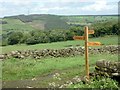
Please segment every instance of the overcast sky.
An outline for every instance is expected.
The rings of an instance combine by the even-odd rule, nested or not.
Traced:
[[[66,15],[94,15],[101,14],[99,15],[114,14],[118,14],[118,1],[120,0],[0,0],[0,17],[16,15],[23,14],[49,14]]]

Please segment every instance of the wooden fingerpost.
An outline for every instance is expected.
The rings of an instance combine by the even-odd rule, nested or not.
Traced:
[[[88,27],[86,25],[84,32],[84,36],[74,36],[73,39],[76,40],[85,40],[85,64],[86,76],[89,82],[90,77],[89,76],[89,64],[88,51],[88,46],[98,46],[103,45],[99,42],[88,42],[88,35],[90,34],[94,34],[94,30],[88,30]]]
[[[89,79],[89,65],[88,52],[88,27],[86,25],[84,33],[85,35],[85,62],[86,74],[88,81]]]

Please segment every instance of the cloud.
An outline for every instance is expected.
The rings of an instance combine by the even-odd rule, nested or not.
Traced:
[[[83,14],[81,15],[86,14],[110,14],[117,13],[118,8],[117,7],[117,1],[119,0],[113,0],[115,1],[111,0],[0,0],[0,4],[4,4],[0,7],[0,12],[3,12],[3,14],[0,13],[0,18],[1,16],[4,17],[2,16],[13,15],[24,14],[28,14],[28,9],[31,15],[32,14],[54,14],[67,15],[71,15],[75,14],[73,15],[79,14],[77,15]]]
[[[116,5],[112,6],[114,5],[109,5],[108,6],[107,1],[103,0],[99,1],[95,1],[95,3],[93,4],[82,7],[82,10],[93,11],[93,10],[98,11],[109,10],[114,8],[115,6]]]
[[[9,2],[18,3],[22,3],[26,2],[24,3],[33,2],[83,2],[88,0],[25,0],[27,1],[23,0],[1,0],[0,2]]]
[[[61,5],[55,3],[55,2],[53,3],[44,3],[46,4],[39,6],[41,5],[39,5],[35,7],[31,10],[31,13],[38,13],[39,11],[39,13],[52,14],[59,14],[62,10],[63,13],[67,11],[65,10],[68,10],[72,8],[69,6]],[[49,5],[48,6],[48,4],[49,4]],[[47,7],[46,8],[46,6],[47,6]]]
[[[0,2],[5,3],[11,3],[13,5],[27,5],[31,3],[30,1],[34,1],[32,0],[29,1],[29,0],[24,1],[26,0],[1,0]]]
[[[23,2],[27,3],[30,2],[28,3],[33,2],[95,2],[96,0],[0,0],[0,2],[12,2],[17,4],[20,3],[25,3]],[[111,2],[119,2],[119,0],[113,0],[115,1],[111,0],[106,0],[104,1]],[[98,0],[97,1],[101,1],[102,0]]]

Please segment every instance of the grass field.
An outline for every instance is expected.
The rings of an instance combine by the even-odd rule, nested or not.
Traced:
[[[83,25],[81,24],[85,25],[89,23],[103,22],[114,20],[116,20],[117,22],[118,18],[117,16],[63,16],[62,19],[64,19],[68,22],[66,23],[73,24],[78,24]]]
[[[78,16],[74,17],[76,16],[72,17],[73,16],[67,18],[70,19],[72,22],[72,20],[75,21],[83,22],[87,21],[92,22],[96,21],[109,20],[113,20],[118,18],[115,16]]]
[[[13,31],[22,31],[26,32],[34,30],[37,30],[30,25],[24,23],[18,19],[6,18],[8,19],[4,19],[2,20],[7,21],[7,24],[2,24],[2,27],[3,33]]]
[[[84,76],[85,74],[85,63],[84,56],[74,56],[76,57],[72,57],[62,58],[64,57],[58,58],[49,58],[36,60],[30,59],[21,59],[23,60],[17,59],[10,59],[3,61],[2,70],[2,77],[3,81],[12,81],[8,84],[11,85],[8,87],[12,87],[12,85],[15,86],[11,83],[13,82],[16,82],[16,86],[18,83],[21,84],[21,81],[18,80],[23,80],[24,85],[25,84],[31,82],[30,84],[35,87],[48,87],[48,83],[53,82],[61,84],[68,80],[71,80],[73,77],[78,76]],[[116,61],[118,60],[118,56],[117,55],[107,54],[99,54],[97,55],[90,55],[89,62],[90,60],[90,69],[91,73],[93,71],[95,66],[95,62],[98,60],[105,59],[111,61]],[[53,76],[55,73],[59,73],[60,75],[61,80],[55,79],[54,80]],[[33,83],[32,80],[34,78],[36,79]],[[44,80],[43,79],[41,83],[41,78],[45,79]],[[25,80],[30,80],[29,82]],[[37,81],[37,85],[36,83]],[[6,85],[5,87],[7,87]],[[21,86],[22,88],[22,85]]]
[[[61,70],[69,68],[73,68],[77,66],[79,67],[83,67],[84,63],[85,65],[84,56],[77,56],[75,57],[59,58],[49,58],[37,60],[29,59],[25,59],[21,60],[17,59],[9,59],[3,62],[3,80],[9,80],[24,79],[33,77],[37,75],[41,75],[47,73],[48,73],[55,70]],[[100,54],[96,55],[90,55],[89,61],[90,59],[90,65],[95,64],[96,61],[101,59],[105,59],[109,60],[116,61],[118,60],[118,56],[116,55],[107,54],[101,55],[103,54]]]
[[[71,41],[58,42],[52,43],[39,44],[33,45],[24,45],[26,44],[22,45],[17,44],[19,45],[12,45],[1,47],[2,48],[2,52],[4,53],[16,50],[27,50],[30,49],[28,50],[35,49],[56,49],[67,48],[67,46],[72,45],[73,47],[77,47],[75,46],[78,45],[83,46],[84,45],[84,41],[79,40],[81,41],[77,40],[78,41],[73,40]],[[105,45],[118,45],[118,36],[106,36],[106,37],[92,38],[89,39],[89,41],[93,41],[100,42]]]

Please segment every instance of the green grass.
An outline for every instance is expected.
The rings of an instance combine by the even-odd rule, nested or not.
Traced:
[[[14,16],[10,17],[12,16],[5,18],[3,18],[3,20],[8,22],[8,24],[3,24],[3,31],[6,31],[7,32],[11,30],[12,32],[12,30],[17,31],[25,31],[27,32],[31,30],[45,30],[60,29],[68,29],[69,25],[63,20],[61,20],[59,16],[55,15],[49,15],[45,14],[47,15],[26,15],[18,16]],[[27,21],[31,21],[32,22],[27,22]]]
[[[64,57],[58,58],[47,58],[38,60],[28,59],[10,59],[3,61],[2,68],[2,75],[3,80],[21,80],[29,78],[33,78],[33,77],[42,75],[48,73],[52,72],[57,70],[58,71],[60,70],[64,72],[65,69],[66,71],[66,69],[72,72],[72,73],[67,76],[75,75],[73,74],[75,73],[76,74],[75,70],[74,72],[72,71],[71,70],[77,67],[78,69],[79,67],[80,72],[85,70],[83,65],[85,64],[84,56],[78,56],[74,57],[70,57],[62,58]],[[92,65],[98,60],[103,59],[109,60],[116,61],[118,60],[118,56],[117,55],[105,54],[101,55],[103,54],[100,54],[96,55],[90,55],[89,62],[90,60],[90,65],[91,69],[93,67]],[[83,75],[84,75],[84,73],[80,73]],[[93,69],[90,70],[94,71],[93,70]]]
[[[36,49],[47,49],[45,48],[50,49],[55,49],[68,48],[65,46],[72,45],[74,47],[76,47],[76,45],[84,46],[84,41],[82,40],[83,41],[79,40],[72,40],[70,41],[57,42],[51,43],[40,44],[32,45],[24,45],[26,44],[21,45],[17,44],[19,45],[12,45],[1,47],[2,48],[2,52],[4,53],[16,50],[21,50]],[[93,38],[89,38],[89,41],[94,42],[92,41],[99,42],[100,42],[105,45],[118,45],[118,36],[107,36],[105,37]]]
[[[36,30],[36,29],[29,25],[25,23],[24,23],[18,19],[7,18],[2,20],[7,21],[7,24],[3,24],[2,27],[3,33],[11,31],[25,31],[25,32],[29,31]]]

